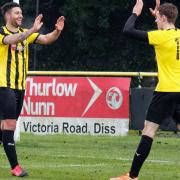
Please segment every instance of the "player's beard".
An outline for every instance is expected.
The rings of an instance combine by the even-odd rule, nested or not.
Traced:
[[[18,20],[15,20],[11,22],[12,25],[17,28],[21,26],[22,25],[22,21],[19,22]]]

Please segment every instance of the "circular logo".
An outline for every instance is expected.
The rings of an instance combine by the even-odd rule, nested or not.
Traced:
[[[109,89],[106,95],[106,102],[107,104],[110,108],[115,110],[116,109],[120,108],[121,104],[122,106],[123,97],[121,92],[119,88],[115,87],[113,87]]]

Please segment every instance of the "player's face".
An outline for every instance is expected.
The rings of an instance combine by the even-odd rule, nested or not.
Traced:
[[[156,16],[156,20],[155,21],[157,24],[158,29],[159,29],[163,30],[164,22],[164,17],[163,16],[158,13],[160,12],[157,12]]]
[[[23,17],[21,8],[17,7],[12,8],[10,11],[9,10],[7,17],[8,15],[8,21],[12,26],[17,27],[21,26],[22,25],[22,21]]]

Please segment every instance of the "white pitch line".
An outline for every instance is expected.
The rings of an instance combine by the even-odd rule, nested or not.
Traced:
[[[47,164],[41,163],[43,164],[38,164],[32,165],[22,164],[27,168],[39,168],[43,169],[41,168],[45,169],[50,168],[56,169],[56,168],[71,167],[99,167],[108,166],[108,164],[101,163],[99,164],[54,164],[56,165]],[[9,168],[9,166],[6,166],[0,165],[0,168]]]
[[[75,158],[86,158],[97,159],[95,158],[99,159],[114,160],[128,161],[132,161],[134,159],[126,158],[119,157],[119,158],[103,157],[87,156],[80,156],[64,155],[50,155],[48,156],[57,157],[69,158],[67,157]],[[148,162],[157,163],[166,164],[170,163],[175,164],[179,164],[180,162],[176,161],[164,160],[152,160],[149,159],[145,161]]]
[[[48,155],[50,154],[46,155],[50,157],[69,158],[83,158],[88,159],[86,158],[93,159],[97,159],[112,160],[128,161],[132,161],[134,159],[129,158],[125,158],[119,157],[119,158],[103,157],[87,156],[80,156],[64,155]],[[154,163],[165,164],[173,164],[180,165],[180,161],[163,160],[157,160],[147,159],[146,162]],[[90,165],[77,164],[77,166],[90,166]],[[73,167],[73,163],[71,166],[71,164],[69,165],[64,165],[68,167],[68,166],[71,167],[69,166]],[[5,153],[0,153],[0,155],[5,155]],[[40,154],[37,156],[47,156],[45,155],[40,155]],[[93,165],[92,166],[97,166],[95,165],[91,164]],[[76,165],[75,163],[74,168]]]

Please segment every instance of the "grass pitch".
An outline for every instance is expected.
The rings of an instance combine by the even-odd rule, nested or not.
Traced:
[[[118,176],[120,174],[128,171],[130,167],[132,158],[141,137],[136,134],[131,134],[125,137],[99,136],[87,136],[65,135],[57,135],[37,136],[30,134],[21,134],[21,141],[17,145],[18,158],[20,163],[29,173],[29,177],[24,178],[30,180],[105,180],[109,180],[110,177]],[[159,134],[154,141],[151,153],[148,158],[141,171],[139,179],[146,180],[180,180],[180,138],[172,133],[165,134],[164,132],[163,135]],[[10,175],[8,162],[4,153],[2,145],[0,147],[0,180],[19,179]]]

